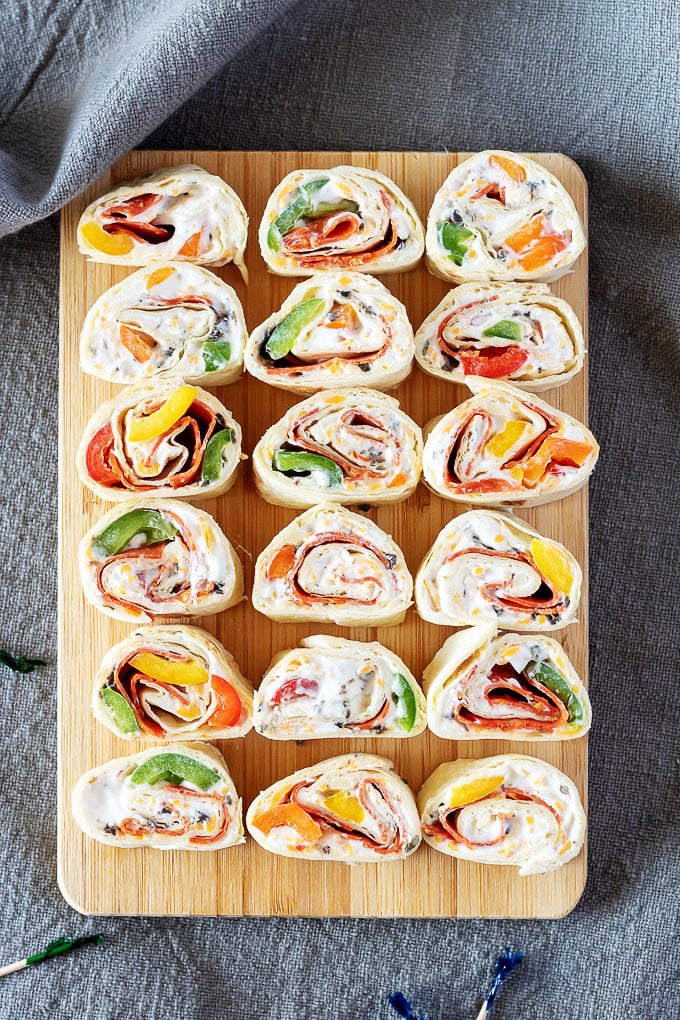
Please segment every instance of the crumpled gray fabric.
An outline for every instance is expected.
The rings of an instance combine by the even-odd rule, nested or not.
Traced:
[[[603,451],[591,488],[591,690],[594,708],[590,761],[589,883],[581,903],[569,918],[551,922],[231,919],[83,919],[61,900],[55,878],[55,666],[21,679],[0,669],[2,869],[1,961],[15,959],[61,933],[104,930],[108,942],[1,982],[0,1016],[50,1018],[220,1018],[388,1020],[387,993],[400,988],[435,1020],[472,1020],[497,952],[508,942],[526,951],[526,961],[499,995],[494,1020],[610,1020],[671,1015],[676,1008],[678,885],[678,641],[677,342],[680,326],[677,44],[680,25],[678,6],[600,0],[470,2],[394,0],[313,2],[285,11],[144,143],[149,147],[478,149],[490,145],[529,150],[563,150],[580,162],[590,183],[591,355],[591,423]],[[0,346],[5,375],[0,415],[1,646],[56,659],[57,218],[52,217],[1,243]],[[108,38],[119,4],[83,4]],[[135,139],[122,117],[110,129],[124,147]],[[211,14],[218,35],[230,9],[214,2]],[[5,31],[4,46],[31,47]],[[52,20],[70,6],[53,2]],[[261,5],[243,3],[245,20]],[[162,93],[161,79],[142,84]],[[92,152],[82,152],[83,164],[94,166]],[[162,11],[196,5],[166,3]],[[34,2],[35,18],[48,3]]]
[[[276,14],[281,15],[293,0],[48,0],[3,0],[0,27],[0,237],[54,212],[142,139],[242,48]]]

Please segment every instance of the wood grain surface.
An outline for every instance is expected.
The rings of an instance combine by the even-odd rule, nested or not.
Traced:
[[[554,873],[520,879],[515,868],[459,862],[424,845],[405,862],[351,866],[338,863],[294,861],[269,854],[249,839],[245,845],[209,853],[109,848],[85,837],[71,819],[71,790],[82,771],[148,745],[123,742],[93,719],[90,708],[92,678],[104,652],[134,628],[108,618],[84,602],[77,569],[77,546],[84,532],[111,507],[83,488],[73,460],[85,424],[98,405],[121,390],[80,372],[78,356],[79,333],[87,310],[102,293],[134,270],[87,262],[77,251],[76,226],[85,205],[118,182],[174,164],[194,162],[226,179],[243,199],[251,220],[246,257],[251,282],[247,288],[232,265],[216,271],[239,292],[250,330],[278,308],[297,281],[267,274],[257,246],[257,228],[269,194],[285,174],[298,167],[322,168],[349,163],[376,168],[393,179],[415,203],[424,223],[435,192],[464,153],[132,152],[63,210],[61,225],[60,410],[59,431],[60,503],[59,634],[59,884],[65,898],[79,911],[97,914],[532,917],[561,917],[575,907],[586,881],[586,852]],[[390,757],[415,792],[439,763],[458,757],[480,757],[509,751],[540,756],[572,776],[586,801],[587,739],[563,742],[445,741],[427,733],[412,739],[350,739],[346,741],[274,742],[252,732],[244,739],[218,742],[246,808],[260,789],[295,770],[344,751],[365,750]],[[195,622],[217,636],[233,654],[245,675],[256,688],[273,654],[315,631],[383,642],[404,659],[417,677],[452,630],[422,622],[412,608],[398,628],[351,629],[273,623],[258,615],[248,599],[229,611]],[[270,506],[257,496],[247,461],[236,485],[227,495],[199,504],[214,515],[242,558],[249,595],[255,558],[276,533],[294,518],[294,510]],[[586,488],[564,500],[517,514],[544,533],[566,544],[584,567],[584,585],[579,622],[557,634],[580,674],[587,680],[588,533]],[[372,510],[369,515],[398,542],[413,574],[443,524],[465,508],[438,498],[421,484],[413,497],[398,506]],[[244,428],[244,451],[249,454],[264,431],[295,402],[296,398],[244,375],[239,382],[215,391]],[[415,366],[411,376],[394,391],[405,411],[421,425],[465,399],[468,390],[428,377]],[[447,284],[429,275],[422,262],[415,270],[382,279],[406,307],[415,329],[446,293]],[[588,190],[580,169],[565,156],[541,153],[535,157],[565,184],[585,222]],[[559,296],[569,300],[587,331],[587,254],[583,254],[572,272],[551,286]],[[562,388],[546,393],[546,400],[587,422],[587,371]]]

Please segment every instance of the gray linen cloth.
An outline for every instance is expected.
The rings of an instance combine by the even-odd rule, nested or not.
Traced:
[[[4,879],[0,962],[16,959],[62,933],[105,930],[108,942],[1,982],[0,1017],[89,1018],[384,1018],[390,1015],[384,996],[399,987],[436,1020],[472,1018],[497,951],[507,942],[524,949],[527,961],[502,993],[494,1014],[499,1020],[611,1020],[674,1014],[678,911],[677,668],[678,627],[677,342],[679,321],[678,6],[594,0],[418,3],[408,0],[228,4],[171,0],[157,6],[116,0],[34,0],[30,5],[4,0],[3,19],[5,125],[0,132],[2,219],[13,228],[50,210],[142,136],[225,61],[231,62],[144,142],[148,147],[477,149],[492,145],[525,150],[563,150],[581,163],[591,186],[591,422],[603,452],[591,489],[591,687],[595,719],[591,741],[589,880],[584,898],[571,916],[555,922],[148,919],[83,919],[61,900],[55,877],[55,752],[57,321],[58,222],[54,216],[7,238],[1,246],[0,341],[5,374],[1,411],[0,482],[3,547],[0,610],[2,647],[47,656],[53,666],[25,678],[1,669],[2,757],[0,862]]]

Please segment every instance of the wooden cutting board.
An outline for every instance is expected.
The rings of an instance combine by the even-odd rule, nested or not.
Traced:
[[[278,308],[297,281],[267,274],[257,246],[257,228],[269,194],[285,174],[298,167],[324,168],[349,163],[376,168],[391,177],[414,202],[423,221],[437,189],[464,153],[132,152],[62,211],[61,226],[60,404],[59,421],[59,885],[67,901],[81,912],[103,914],[491,917],[559,917],[573,909],[583,891],[586,874],[586,852],[554,873],[520,879],[516,869],[458,862],[424,845],[407,861],[349,867],[339,863],[294,861],[269,854],[249,839],[245,845],[210,853],[111,848],[86,838],[71,819],[70,792],[82,771],[142,748],[122,741],[94,720],[89,707],[93,675],[104,652],[134,629],[85,605],[76,566],[79,538],[111,507],[83,488],[73,459],[85,424],[98,405],[121,390],[80,372],[78,357],[79,334],[87,310],[102,293],[134,270],[87,262],[77,251],[76,225],[87,203],[119,182],[173,164],[194,162],[227,180],[242,198],[251,219],[246,259],[251,281],[247,288],[232,265],[216,271],[239,292],[250,330]],[[439,763],[458,757],[481,757],[508,751],[538,755],[568,773],[586,799],[587,741],[525,743],[491,740],[455,744],[426,733],[413,739],[353,739],[345,741],[273,742],[252,732],[244,739],[218,742],[246,808],[261,789],[293,771],[344,751],[361,750],[389,756],[415,792]],[[275,534],[295,517],[293,510],[271,506],[257,497],[247,461],[236,485],[227,495],[199,504],[215,517],[242,557],[249,594],[255,558]],[[274,652],[294,646],[315,627],[268,622],[245,600],[237,608],[195,622],[219,637],[256,688]],[[517,514],[573,551],[585,570],[580,622],[557,634],[582,677],[587,675],[588,494],[585,488],[564,500]],[[406,503],[371,511],[369,515],[398,541],[413,574],[441,527],[464,508],[441,499],[422,486]],[[315,630],[385,644],[404,659],[417,677],[452,630],[424,623],[412,609],[398,628],[346,629],[328,625]],[[244,451],[249,454],[264,431],[297,400],[245,375],[240,381],[215,392],[244,428]],[[394,391],[405,411],[421,425],[467,398],[467,390],[431,378],[414,366],[412,376]],[[447,284],[429,275],[423,264],[409,272],[382,280],[405,305],[415,329],[446,293]],[[588,189],[579,167],[561,154],[538,154],[536,158],[564,183],[585,222]],[[587,330],[587,255],[582,255],[573,272],[553,285],[557,294],[570,302]],[[547,393],[549,402],[587,422],[587,374],[587,369],[563,388]]]

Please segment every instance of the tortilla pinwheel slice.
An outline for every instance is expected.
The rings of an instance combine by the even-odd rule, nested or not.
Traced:
[[[377,171],[355,166],[340,166],[327,170],[296,170],[287,175],[274,191],[267,204],[259,230],[260,251],[271,272],[287,276],[305,276],[320,270],[351,270],[380,273],[402,272],[414,266],[422,258],[424,247],[424,231],[413,204],[389,178]]]
[[[428,726],[436,735],[446,739],[461,740],[496,738],[512,740],[561,740],[577,738],[589,731],[591,720],[591,706],[585,687],[562,647],[552,638],[538,634],[499,633],[492,623],[462,630],[449,637],[424,671],[423,677],[427,700]]]
[[[355,753],[335,757],[298,771],[261,792],[249,807],[246,819],[247,830],[265,850],[282,856],[300,859],[338,861],[348,864],[395,861],[407,857],[417,849],[422,838],[415,798],[408,786],[396,773],[390,760],[374,755]]]
[[[280,532],[257,557],[251,600],[256,610],[271,619],[283,622],[297,621],[314,623],[333,622],[340,626],[391,626],[401,622],[411,602],[413,583],[402,552],[391,537],[370,519],[331,504],[321,504],[304,512]]]
[[[92,700],[93,715],[104,725],[122,739],[130,741],[142,739],[224,739],[242,736],[252,728],[253,692],[233,658],[213,636],[196,627],[176,625],[143,627],[107,652],[95,676]]]
[[[139,493],[205,498],[225,493],[233,486],[241,459],[241,428],[226,408],[209,392],[184,383],[181,379],[170,377],[149,385],[127,388],[119,395],[99,408],[87,424],[76,458],[76,465],[82,481],[101,498],[118,501]]]
[[[520,520],[495,511],[475,509],[452,519],[442,530],[422,562],[416,576],[415,597],[418,614],[426,621],[447,626],[459,626],[492,623],[504,630],[539,631],[556,631],[575,622],[582,585],[582,570],[573,555],[561,544],[543,536]]]
[[[422,435],[420,429],[400,408],[397,399],[364,387],[342,390],[323,391],[292,407],[281,420],[267,431],[253,452],[253,471],[259,494],[270,503],[296,507],[310,507],[322,501],[349,503],[396,503],[409,497],[416,489],[420,476],[422,461]]]
[[[163,169],[151,175],[120,184],[91,203],[79,219],[77,235],[79,250],[92,261],[131,266],[143,266],[169,260],[187,261],[201,265],[221,266],[233,260],[247,283],[247,273],[243,258],[248,233],[248,218],[241,199],[224,180],[191,163]]]
[[[415,356],[420,367],[429,374],[453,383],[465,383],[470,376],[506,380],[521,388],[537,392],[563,385],[582,369],[584,357],[584,336],[578,317],[567,302],[555,296],[546,284],[494,283],[467,283],[452,289],[425,320],[416,333]]]
[[[210,271],[189,263],[167,262],[156,267],[140,269],[106,291],[88,311],[80,337],[80,364],[84,372],[113,383],[140,384],[168,374],[176,374],[189,382],[218,385],[234,382],[241,374],[247,330],[241,304],[235,291]]]
[[[264,736],[276,740],[298,740],[355,736],[411,737],[420,734],[426,728],[426,706],[424,696],[410,670],[398,656],[377,642],[360,642],[324,635],[316,635],[302,639],[300,647],[288,650],[275,657],[255,696],[255,729]]]
[[[583,847],[586,830],[586,818],[577,788],[570,778],[553,766],[537,758],[518,754],[504,754],[476,760],[461,759],[440,765],[422,786],[417,799],[424,839],[434,849],[457,858],[481,864],[511,865],[519,868],[519,876],[527,876],[552,871],[576,857]]]
[[[322,389],[357,386],[385,389],[395,386],[410,374],[414,352],[413,331],[404,307],[379,281],[369,276],[353,273],[319,274],[297,285],[279,309],[253,331],[246,344],[245,365],[248,372],[262,381],[286,390],[309,393]]]
[[[428,218],[426,236],[426,256],[428,268],[434,275],[453,282],[555,280],[570,268],[584,249],[586,242],[583,226],[573,202],[563,185],[542,165],[524,156],[507,151],[487,150],[471,156],[453,169],[435,196]]]
[[[423,476],[427,486],[444,498],[460,502],[496,506],[512,505],[530,507],[560,499],[575,492],[586,483],[598,459],[599,445],[585,425],[549,404],[508,384],[471,377],[465,382],[474,395],[446,414],[428,423],[425,430],[426,440],[423,457]]]
[[[242,599],[244,590],[242,566],[229,541],[209,514],[181,500],[165,499],[144,500],[140,498],[118,505],[93,526],[84,537],[79,548],[79,568],[86,601],[109,616],[133,623],[152,623],[163,617],[211,615],[231,607]]]
[[[72,811],[76,822],[87,836],[107,845],[124,848],[149,847],[166,850],[218,850],[244,842],[241,802],[226,765],[216,748],[205,744],[200,745],[177,743],[162,748],[149,748],[137,754],[113,760],[84,774],[77,783],[72,793]]]

